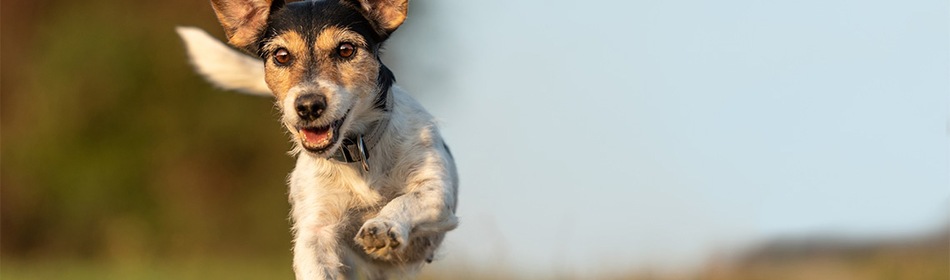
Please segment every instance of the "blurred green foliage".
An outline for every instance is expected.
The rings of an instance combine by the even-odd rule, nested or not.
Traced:
[[[160,259],[185,256],[223,255],[285,260],[289,264],[290,245],[284,180],[292,165],[287,138],[276,120],[272,101],[266,98],[247,96],[213,89],[190,69],[181,43],[173,29],[177,25],[195,25],[221,36],[210,6],[206,1],[88,1],[6,1],[2,3],[2,72],[0,109],[2,124],[2,172],[0,178],[1,250],[4,260],[45,258],[124,259]]]

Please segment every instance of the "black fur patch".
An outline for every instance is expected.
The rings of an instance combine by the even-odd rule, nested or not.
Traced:
[[[304,35],[310,45],[316,40],[315,36],[324,28],[334,26],[351,30],[363,36],[373,52],[377,53],[385,39],[376,33],[371,22],[357,8],[350,4],[344,4],[337,1],[317,0],[319,1],[303,1],[290,3],[271,12],[267,26],[267,30],[261,39],[261,44],[266,43],[270,38],[283,31],[292,30]],[[264,57],[264,53],[259,54]]]
[[[393,73],[380,61],[380,67],[377,82],[379,89],[379,91],[374,102],[374,107],[380,109],[384,111],[389,111],[390,108],[388,108],[386,102],[390,93],[390,89],[395,82],[395,77]],[[378,56],[376,60],[379,60]]]

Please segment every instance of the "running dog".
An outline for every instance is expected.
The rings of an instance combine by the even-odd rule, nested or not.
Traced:
[[[290,133],[294,146],[291,153],[297,157],[296,165],[289,177],[289,196],[293,226],[293,267],[297,279],[384,279],[413,277],[425,263],[431,262],[446,233],[459,225],[456,216],[458,179],[453,157],[440,134],[433,117],[395,83],[394,74],[380,61],[380,49],[387,39],[406,19],[409,0],[323,0],[286,3],[281,0],[212,0],[211,4],[231,46],[260,58],[252,58],[224,45],[197,28],[179,27],[177,31],[185,41],[192,63],[205,78],[222,88],[275,96],[283,124]]]

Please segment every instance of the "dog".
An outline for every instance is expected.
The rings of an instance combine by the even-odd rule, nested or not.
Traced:
[[[281,114],[281,121],[291,135],[296,164],[288,179],[293,238],[293,269],[297,279],[387,279],[413,277],[425,263],[431,262],[446,233],[458,226],[457,209],[458,175],[452,154],[440,135],[435,119],[417,102],[395,84],[395,76],[379,59],[382,45],[407,17],[408,0],[322,0],[285,3],[281,0],[212,0],[211,4],[231,46],[245,53],[226,46],[198,28],[178,27],[192,62],[199,73],[219,87],[254,94],[274,95]]]

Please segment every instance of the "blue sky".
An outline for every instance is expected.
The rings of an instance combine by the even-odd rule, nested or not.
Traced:
[[[950,9],[946,1],[539,1],[491,1],[415,1],[425,9],[413,8],[408,23],[392,39],[386,60],[392,63],[400,83],[441,120],[443,133],[456,155],[461,175],[461,227],[450,235],[443,254],[446,261],[504,265],[528,271],[618,269],[632,265],[695,264],[716,251],[773,237],[830,233],[859,237],[904,235],[929,230],[946,223],[950,206],[950,182],[948,109],[950,105]]]

